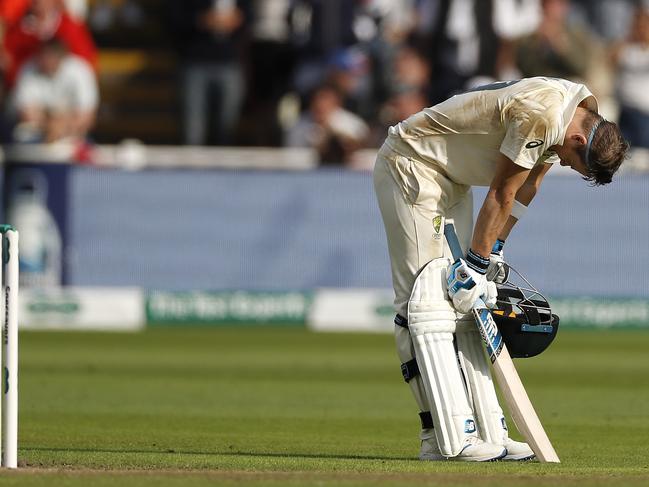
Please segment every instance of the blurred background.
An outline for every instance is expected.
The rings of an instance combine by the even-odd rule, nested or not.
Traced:
[[[457,92],[486,82],[538,75],[562,77],[587,84],[599,100],[602,114],[619,123],[634,148],[618,179],[608,188],[591,188],[573,174],[553,167],[531,210],[507,242],[506,258],[549,297],[567,326],[649,327],[649,151],[649,1],[631,0],[0,0],[0,68],[2,75],[0,134],[3,144],[3,220],[16,226],[21,234],[22,325],[26,327],[135,329],[158,324],[280,323],[324,329],[391,330],[392,294],[385,238],[370,179],[374,156],[390,125]],[[474,190],[477,208],[485,191]]]

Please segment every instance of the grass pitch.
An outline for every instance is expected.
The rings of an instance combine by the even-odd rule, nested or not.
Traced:
[[[136,334],[63,333],[23,332],[20,338],[20,432],[19,457],[22,468],[15,472],[0,472],[0,485],[30,486],[201,486],[206,485],[245,486],[377,486],[444,485],[464,486],[649,485],[649,332],[561,332],[553,345],[541,357],[515,361],[528,391],[563,463],[559,465],[497,463],[485,464],[429,463],[416,461],[419,427],[416,407],[400,375],[391,335],[316,334],[294,328],[217,328],[156,329]]]

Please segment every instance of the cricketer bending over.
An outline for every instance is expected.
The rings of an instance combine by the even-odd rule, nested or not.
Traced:
[[[624,159],[629,146],[614,123],[604,120],[597,112],[597,102],[586,86],[560,79],[539,77],[486,85],[455,96],[435,106],[427,108],[389,129],[388,137],[379,151],[374,171],[374,185],[387,236],[395,297],[395,339],[404,377],[409,384],[418,405],[422,424],[420,459],[474,461],[531,459],[534,455],[527,444],[510,439],[478,331],[470,311],[478,297],[493,307],[496,297],[496,283],[503,279],[503,245],[514,224],[521,218],[553,163],[569,166],[594,185],[608,184]],[[453,262],[443,236],[445,218],[453,220],[466,257]],[[474,226],[471,185],[490,187]],[[468,274],[475,284],[471,287],[457,286]]]

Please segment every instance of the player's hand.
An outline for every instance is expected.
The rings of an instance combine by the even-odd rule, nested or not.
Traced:
[[[490,253],[489,265],[486,274],[487,280],[492,281],[498,284],[501,284],[507,281],[509,274],[509,266],[505,263],[503,249],[505,241],[497,239]]]
[[[495,283],[486,279],[486,275],[470,267],[464,259],[458,259],[448,267],[447,276],[448,293],[456,310],[462,313],[466,313],[470,311],[478,300],[482,299],[487,307],[491,308],[495,307],[496,303],[497,291]]]

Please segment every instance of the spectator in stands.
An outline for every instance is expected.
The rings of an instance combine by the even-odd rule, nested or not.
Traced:
[[[250,17],[250,3],[245,0],[170,0],[172,17],[175,26],[182,64],[181,69],[181,98],[183,113],[184,142],[193,145],[215,144],[226,145],[233,143],[245,91],[241,57],[244,46],[244,32]]]
[[[95,70],[97,66],[97,54],[95,45],[87,28],[83,23],[71,17],[65,10],[62,0],[32,0],[29,8],[19,21],[10,26],[5,35],[4,44],[10,58],[10,63],[5,74],[5,83],[11,88],[22,65],[38,51],[43,43],[51,39],[59,39],[71,53],[84,58]]]
[[[302,97],[306,97],[321,85],[328,72],[332,55],[358,43],[358,39],[354,31],[354,22],[357,2],[348,0],[293,0],[290,12],[292,40],[295,47],[296,61],[293,84],[298,94]]]
[[[424,109],[428,104],[425,91],[419,90],[412,86],[405,85],[395,90],[390,98],[382,105],[377,118],[372,128],[371,145],[376,147],[380,146],[387,136],[387,132],[390,127],[404,120],[410,116]]]
[[[22,17],[29,6],[30,0],[0,0],[0,73],[4,73],[8,70],[11,63],[11,57],[5,46],[3,41],[5,34],[9,27],[16,23]],[[4,93],[0,85],[0,100],[4,98]],[[4,121],[0,121],[0,125],[4,125]],[[4,132],[4,126],[2,131]]]
[[[371,141],[373,146],[380,146],[385,138],[389,127],[405,119],[429,105],[427,96],[430,83],[430,66],[427,60],[413,47],[403,44],[395,53],[388,68],[389,76],[387,81],[389,93],[385,100],[381,103],[376,117],[371,121],[372,131]]]
[[[403,93],[407,91],[424,92],[428,89],[431,81],[431,72],[429,63],[417,50],[412,47],[403,45],[397,52],[392,62],[390,70],[391,74],[390,83],[390,91]]]
[[[19,74],[11,97],[10,105],[17,122],[14,131],[14,139],[18,142],[55,142],[63,139],[77,141],[85,139],[94,124],[98,103],[98,92],[95,74],[91,66],[83,58],[69,53],[67,48],[61,40],[54,39],[44,43],[34,58],[24,64]]]
[[[408,36],[415,22],[414,0],[293,0],[290,12],[292,36],[297,55],[293,87],[302,98],[321,85],[323,80],[336,86],[342,92],[344,107],[367,119],[376,115],[380,103],[389,96],[388,83],[390,62],[395,50]]]
[[[516,49],[516,58],[518,67],[523,77],[544,76],[550,76],[564,78],[582,82],[587,80],[591,63],[591,55],[597,43],[596,39],[585,29],[572,24],[569,20],[570,6],[570,0],[542,0],[542,15],[540,23],[535,32],[519,39]]]
[[[427,23],[417,29],[416,37],[421,51],[425,53],[431,65],[432,74],[430,99],[432,103],[437,103],[447,98],[456,92],[464,89],[467,81],[476,76],[495,76],[498,42],[493,23],[493,3],[481,0],[421,0],[419,8],[426,10],[429,19],[421,19]]]
[[[365,146],[369,136],[369,129],[366,123],[359,117],[343,108],[341,97],[335,89],[329,86],[323,86],[315,90],[311,98],[308,110],[303,113],[297,123],[286,133],[286,145],[294,147],[311,147],[317,150],[322,164],[344,164],[350,162],[355,151]]]
[[[371,61],[365,52],[357,46],[334,51],[330,56],[325,75],[326,84],[336,89],[341,96],[343,107],[364,118],[369,118],[372,114],[373,96],[371,72]]]
[[[613,56],[617,74],[616,85],[616,92],[620,107],[619,123],[621,130],[632,146],[638,147],[649,148],[649,10],[649,6],[639,5],[636,10],[627,40],[614,47]]]
[[[353,25],[353,31],[357,40],[356,44],[351,48],[344,49],[349,53],[360,52],[368,59],[363,63],[366,71],[358,84],[362,87],[355,96],[354,104],[346,103],[346,107],[354,111],[368,120],[376,119],[381,106],[392,94],[393,74],[392,68],[395,57],[399,56],[401,47],[405,45],[416,21],[415,0],[365,0],[352,2],[355,6]]]
[[[294,62],[294,55],[290,32],[289,11],[292,0],[253,0],[248,65],[248,88],[245,106],[246,119],[242,121],[245,125],[241,132],[242,142],[251,145],[278,146],[282,144],[282,132],[280,116],[280,104],[284,96],[289,92]]]
[[[516,64],[515,46],[517,39],[530,35],[537,29],[541,19],[541,0],[493,0],[493,18],[494,30],[499,40],[496,68],[496,78],[503,80],[517,79],[523,77]]]
[[[559,77],[586,84],[598,98],[601,113],[608,118],[616,118],[616,107],[612,96],[613,78],[609,62],[599,62],[607,57],[607,52],[600,38],[594,34],[585,23],[573,20],[573,6],[571,0],[541,0],[542,17],[539,25],[535,32],[518,40],[516,48],[516,61],[522,77],[543,76]]]
[[[647,0],[572,0],[576,16],[582,18],[594,32],[608,43],[619,42],[625,39],[628,32],[629,27],[636,5]]]

